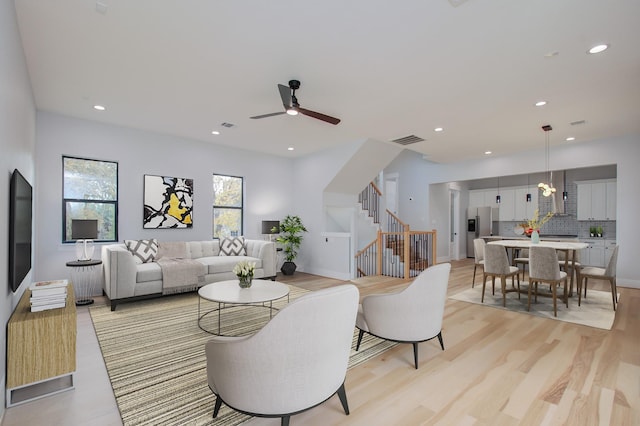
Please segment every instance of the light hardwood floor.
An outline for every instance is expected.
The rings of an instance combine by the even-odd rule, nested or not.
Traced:
[[[447,301],[443,330],[445,352],[435,340],[420,344],[420,369],[414,370],[411,345],[399,345],[348,372],[346,386],[351,415],[345,415],[336,396],[310,411],[291,417],[292,425],[417,425],[421,424],[536,425],[640,425],[640,290],[618,287],[621,295],[613,330],[607,331],[450,300]],[[78,308],[78,367],[76,389],[6,410],[2,425],[120,425],[121,421],[87,309]],[[468,288],[471,281],[473,261],[454,261],[449,288],[450,295]],[[407,281],[386,278],[357,280],[361,295],[404,289]],[[297,272],[293,277],[278,277],[281,281],[312,290],[328,287],[342,282]],[[254,419],[248,421],[249,425],[279,425],[279,419]],[[606,289],[602,284],[590,280],[590,289]],[[572,299],[570,308],[577,309],[577,302]]]

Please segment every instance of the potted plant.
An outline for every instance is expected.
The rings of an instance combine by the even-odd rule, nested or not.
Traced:
[[[280,222],[280,234],[275,241],[283,245],[283,249],[285,256],[285,261],[280,269],[284,275],[292,275],[296,269],[296,265],[294,261],[297,256],[300,245],[303,238],[302,233],[307,231],[299,216],[288,215]]]

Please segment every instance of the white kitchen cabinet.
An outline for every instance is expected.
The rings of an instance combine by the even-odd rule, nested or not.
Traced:
[[[580,251],[580,262],[583,266],[604,267],[605,265],[605,240],[601,239],[585,239],[580,242],[588,243],[588,247]]]
[[[613,253],[613,251],[617,243],[616,240],[605,240],[605,247],[604,262],[604,266],[605,268],[608,264],[610,259]]]
[[[606,220],[616,220],[617,208],[617,182],[607,182],[606,185]]]
[[[591,183],[585,182],[581,182],[577,184],[577,216],[578,220],[615,220],[616,196],[615,182],[604,182],[600,181]]]
[[[538,207],[538,190],[537,186],[532,188],[515,188],[515,220],[520,221],[524,221],[532,218],[535,211]],[[527,203],[526,198],[526,194],[531,194],[531,201]]]
[[[516,210],[515,205],[516,205],[515,190],[513,189],[501,189],[500,192],[501,202],[499,205],[499,221],[515,221],[517,217],[515,213]]]
[[[484,199],[485,195],[483,190],[473,190],[469,191],[469,207],[484,207],[485,203]]]

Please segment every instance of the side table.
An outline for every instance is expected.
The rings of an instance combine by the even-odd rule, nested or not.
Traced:
[[[75,304],[79,306],[92,304],[95,301],[89,297],[93,294],[93,290],[97,281],[96,272],[97,266],[102,264],[102,260],[79,260],[75,261],[70,261],[66,263],[66,266],[71,268],[71,280],[74,286],[74,290],[76,295],[76,299]]]

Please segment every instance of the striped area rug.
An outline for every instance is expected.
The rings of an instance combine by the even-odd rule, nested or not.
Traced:
[[[251,418],[236,412],[223,405],[217,418],[212,420],[214,397],[207,384],[204,344],[212,336],[198,328],[198,297],[196,292],[119,305],[113,313],[108,306],[96,306],[89,309],[124,425],[237,425]],[[225,309],[222,314],[222,334],[243,335],[255,333],[269,320],[269,310],[261,307],[236,307]],[[395,344],[365,334],[360,350],[351,354],[349,369],[389,349]],[[205,328],[217,330],[217,315],[212,314],[204,317],[202,324]],[[297,298],[308,291],[291,285],[290,300]],[[201,309],[213,309],[218,305],[202,301]],[[274,307],[280,308],[287,304],[286,299],[274,303]],[[354,349],[357,334],[354,330]]]

